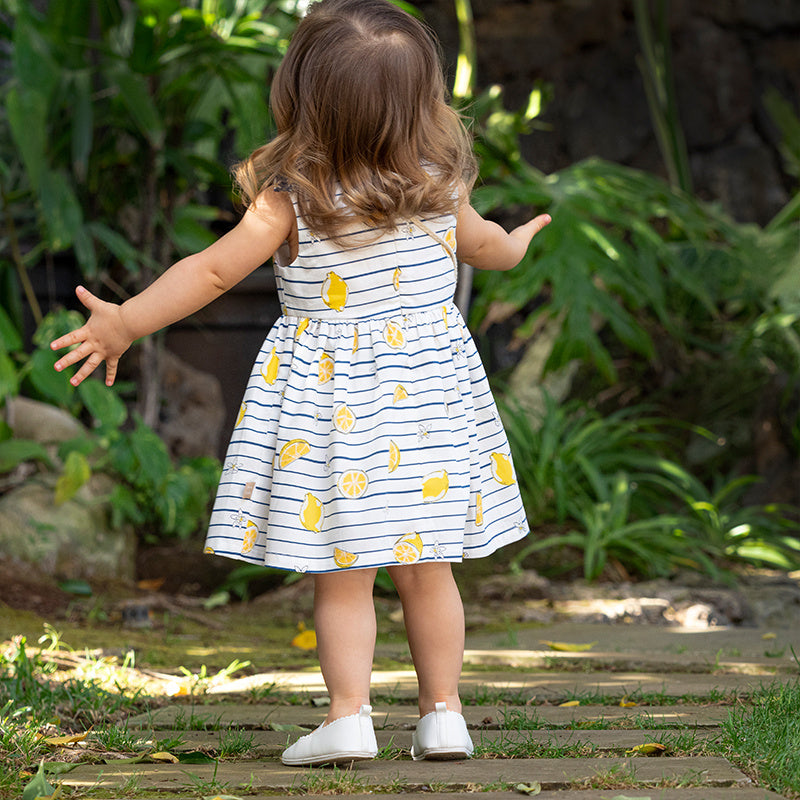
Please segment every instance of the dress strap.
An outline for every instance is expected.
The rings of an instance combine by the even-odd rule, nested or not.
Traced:
[[[422,231],[432,238],[444,248],[452,260],[455,274],[457,275],[458,271],[458,259],[451,245],[442,237],[432,229],[418,217],[411,218],[412,223],[417,225]]]

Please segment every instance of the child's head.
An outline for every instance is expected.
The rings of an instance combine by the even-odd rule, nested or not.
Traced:
[[[460,180],[470,185],[475,173],[471,144],[458,115],[448,106],[438,44],[424,24],[386,0],[323,0],[314,4],[299,25],[273,83],[271,101],[279,136],[251,157],[247,174],[238,173],[247,199],[279,178],[288,181],[297,193],[302,214],[315,231],[334,236],[345,218],[333,199],[337,188],[343,190],[347,213],[385,228],[417,213],[451,211],[453,189]]]

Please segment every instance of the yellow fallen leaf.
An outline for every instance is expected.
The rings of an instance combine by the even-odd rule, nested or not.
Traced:
[[[593,648],[598,642],[596,641],[589,643],[576,643],[558,642],[546,640],[540,640],[541,643],[547,645],[551,650],[567,652],[584,652]]]
[[[576,707],[580,705],[580,701],[578,700],[570,700],[559,704],[559,707]]]
[[[160,762],[173,763],[179,763],[179,759],[174,755],[168,752],[156,752],[149,755],[152,760]]]
[[[777,638],[777,634],[773,632],[767,632],[762,635],[762,640],[771,640]]]
[[[633,701],[629,701],[627,696],[622,696],[624,697],[620,700],[619,707],[634,707],[638,704]]]
[[[304,623],[300,622],[298,625],[298,634],[291,640],[291,646],[297,647],[304,650],[314,650],[317,646],[316,632],[312,630],[307,630]]]
[[[52,746],[63,746],[81,742],[87,737],[88,733],[84,732],[85,733],[70,735],[44,738],[44,742]]]
[[[626,755],[632,755],[636,754],[643,755],[661,755],[667,750],[667,746],[659,743],[650,742],[638,745],[626,751]]]

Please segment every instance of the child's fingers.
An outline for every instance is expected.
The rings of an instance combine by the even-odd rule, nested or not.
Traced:
[[[70,382],[73,386],[77,386],[92,374],[102,361],[101,357],[93,353],[84,363],[70,380]]]
[[[532,235],[535,235],[548,225],[552,220],[549,214],[540,214],[528,223],[532,229]]]
[[[81,327],[50,342],[50,346],[52,350],[57,350],[77,344],[78,344],[85,340],[84,327]]]
[[[91,347],[85,343],[81,343],[78,347],[61,357],[54,365],[55,370],[60,372],[65,368],[73,365],[85,358],[91,355],[93,351]]]
[[[106,362],[106,380],[105,382],[107,386],[112,386],[115,380],[117,372],[118,364],[118,359],[113,359]]]

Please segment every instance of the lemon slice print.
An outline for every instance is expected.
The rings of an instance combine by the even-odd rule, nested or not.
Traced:
[[[308,327],[310,321],[309,318],[303,318],[298,324],[296,330],[294,339],[298,341],[302,334]]]
[[[358,555],[348,552],[337,547],[334,547],[334,562],[338,568],[346,568],[351,566],[358,560]]]
[[[215,554],[215,552],[213,548],[209,546],[206,546],[203,551],[204,554]]]
[[[390,441],[389,450],[388,472],[391,473],[396,470],[400,463],[401,453],[399,448],[394,441]]]
[[[402,384],[397,384],[393,394],[393,404],[396,404],[408,398],[409,394]]]
[[[241,423],[246,413],[247,406],[246,402],[242,402],[238,414],[235,426],[236,427]]]
[[[340,403],[334,406],[332,420],[333,424],[337,431],[344,433],[349,433],[356,424],[357,418],[355,414],[349,406],[345,403]]]
[[[483,524],[482,494],[479,492],[476,497],[476,511],[475,524],[478,526],[482,526]]]
[[[502,485],[512,485],[515,481],[512,465],[510,459],[506,456],[498,452],[493,452],[490,457],[491,459],[491,472],[494,479]]]
[[[250,519],[247,524],[241,547],[241,553],[244,554],[251,552],[255,544],[258,533],[258,529],[255,523]]]
[[[331,309],[341,312],[344,308],[347,302],[348,290],[346,282],[338,275],[334,272],[329,272],[324,280],[321,291],[321,297],[324,303]]]
[[[443,469],[428,474],[423,478],[422,485],[423,502],[434,502],[444,498],[449,488],[449,477],[447,471]]]
[[[448,323],[448,317],[447,308],[446,306],[442,306],[442,315],[443,321],[446,327],[447,327]]]
[[[279,466],[283,469],[301,457],[310,453],[310,444],[305,440],[297,438],[289,441],[281,448],[279,455]]]
[[[359,340],[359,336],[357,328],[354,331],[353,344],[352,349],[352,353],[356,353],[358,349]]]
[[[456,232],[454,228],[449,228],[444,236],[444,240],[450,247],[454,252],[456,248]]]
[[[369,483],[367,472],[357,469],[352,469],[342,473],[337,484],[341,494],[348,498],[355,499],[362,497],[366,493]]]
[[[322,523],[324,516],[324,509],[322,504],[316,496],[309,492],[306,495],[299,514],[300,521],[303,527],[312,532],[320,532]]]
[[[270,357],[266,363],[262,366],[261,375],[267,384],[274,384],[277,377],[280,362],[275,349],[273,346]]]
[[[329,354],[323,353],[319,360],[318,379],[318,383],[321,385],[326,383],[332,379],[334,372],[334,360]]]
[[[398,563],[405,564],[411,564],[415,563],[420,559],[423,548],[423,543],[420,536],[415,531],[401,536],[395,543],[393,549],[393,557]]]
[[[400,280],[402,273],[402,271],[398,266],[393,273],[393,286],[395,290],[399,292],[400,288]]]
[[[384,337],[387,344],[394,349],[402,349],[405,344],[405,337],[401,328],[395,323],[390,321],[385,325],[384,332]]]

